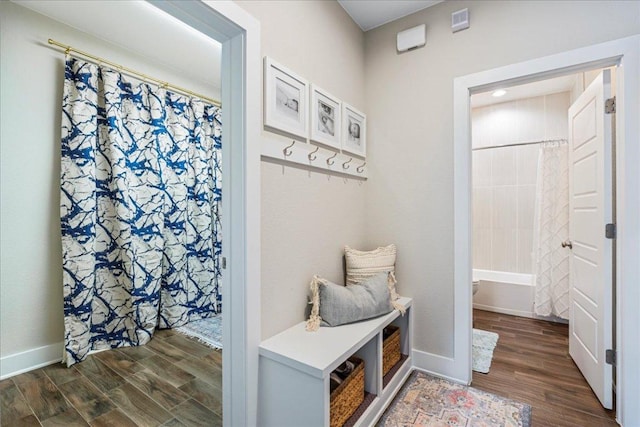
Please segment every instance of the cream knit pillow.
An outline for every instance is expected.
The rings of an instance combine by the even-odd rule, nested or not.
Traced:
[[[380,247],[371,251],[362,251],[353,249],[348,246],[344,247],[346,262],[346,284],[349,285],[361,283],[366,279],[382,272],[395,272],[396,255],[397,251],[395,244],[392,244],[385,247]]]
[[[348,246],[344,247],[346,263],[346,284],[351,285],[361,283],[367,279],[382,272],[388,272],[388,283],[392,301],[397,309],[404,313],[404,308],[395,302],[399,297],[396,290],[395,269],[396,256],[397,250],[395,244],[391,244],[371,251],[361,251],[353,249]]]

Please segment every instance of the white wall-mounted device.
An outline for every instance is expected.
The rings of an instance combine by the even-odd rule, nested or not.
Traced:
[[[452,32],[457,32],[469,28],[470,24],[469,23],[469,15],[468,8],[466,8],[452,13],[451,18],[451,24]]]
[[[426,45],[426,26],[427,25],[423,24],[397,33],[397,50],[401,52],[420,47]]]

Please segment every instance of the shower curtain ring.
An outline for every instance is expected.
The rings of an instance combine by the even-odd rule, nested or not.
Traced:
[[[286,158],[292,154],[292,150],[291,148],[295,145],[296,141],[294,139],[293,142],[288,146],[283,149],[283,153]]]
[[[309,161],[313,161],[317,159],[317,155],[314,153],[317,153],[319,151],[320,147],[317,147],[314,151],[309,153],[308,156]]]

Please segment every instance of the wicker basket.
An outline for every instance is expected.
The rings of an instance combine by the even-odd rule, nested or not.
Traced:
[[[383,376],[386,375],[401,358],[400,347],[400,328],[389,324],[384,330],[383,337]]]
[[[356,357],[350,357],[349,360],[355,364],[354,371],[330,394],[330,427],[341,427],[353,414],[364,400],[364,361]]]

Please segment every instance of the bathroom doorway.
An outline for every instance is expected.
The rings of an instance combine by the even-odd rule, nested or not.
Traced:
[[[597,69],[471,95],[472,142],[473,266],[475,320],[504,336],[502,347],[498,346],[498,370],[526,354],[530,361],[542,356],[539,364],[565,372],[582,372],[605,408],[612,408],[613,373],[610,365],[592,364],[601,357],[592,336],[612,347],[614,305],[609,298],[613,293],[613,267],[612,241],[595,236],[587,244],[582,229],[597,229],[599,223],[612,222],[613,184],[605,175],[613,170],[611,124],[613,115],[602,115],[602,124],[592,128],[583,121],[587,114],[591,120],[598,116],[588,108],[604,104],[603,97],[593,100],[591,93],[610,89],[614,68]],[[565,380],[567,390],[581,390],[587,384],[568,375]],[[582,395],[580,402],[590,399],[597,415],[612,416],[599,408],[593,395]],[[474,328],[474,344],[482,345],[482,330]],[[556,335],[557,341],[545,342],[545,334]],[[593,276],[603,279],[584,286]],[[483,384],[482,375],[474,375],[474,381]],[[598,146],[600,151],[585,148],[586,144]],[[539,343],[539,353],[528,344]],[[523,338],[522,348],[513,335]],[[498,313],[509,316],[490,316],[486,312]],[[595,166],[585,173],[585,164]],[[551,322],[566,324],[556,328]],[[539,319],[527,322],[518,318]],[[592,271],[585,275],[585,265]],[[596,188],[599,181],[605,188]],[[581,314],[590,310],[588,317]]]
[[[634,191],[640,181],[640,172],[637,167],[640,157],[634,141],[640,137],[640,123],[625,118],[639,115],[640,105],[636,92],[640,78],[640,52],[639,37],[634,36],[577,49],[460,77],[454,79],[454,200],[454,257],[455,277],[454,295],[457,309],[454,314],[455,328],[454,374],[464,381],[471,383],[471,340],[472,330],[471,307],[472,258],[471,217],[471,133],[470,94],[511,86],[597,68],[617,66],[617,110],[615,127],[616,135],[616,223],[617,230],[615,242],[616,258],[616,310],[615,343],[618,356],[615,355],[616,419],[619,423],[636,423],[640,418],[640,408],[634,403],[640,387],[636,379],[640,377],[640,367],[632,361],[640,351],[640,347],[635,336],[640,317],[635,305],[638,296],[637,279],[640,274],[640,266],[637,262],[640,252],[637,246],[637,233],[640,226],[637,210],[640,205],[640,194]]]

